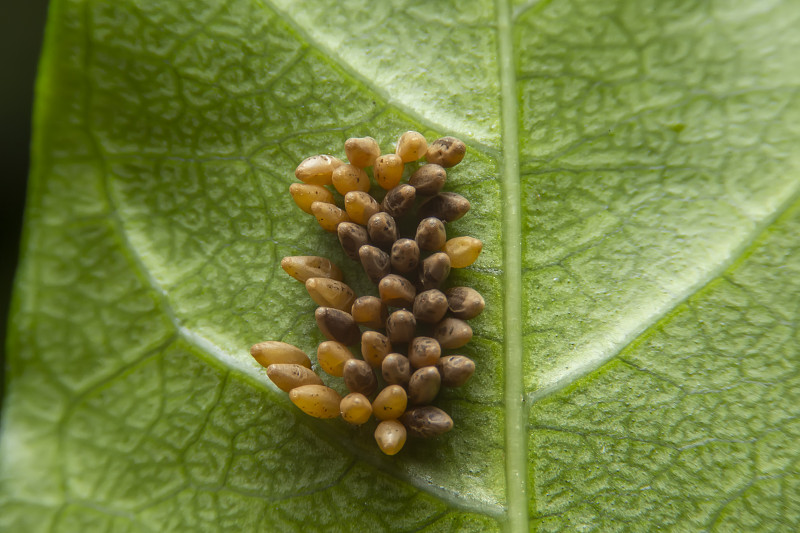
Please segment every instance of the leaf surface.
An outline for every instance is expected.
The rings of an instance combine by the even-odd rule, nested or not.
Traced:
[[[688,529],[786,529],[797,520],[798,458],[797,314],[800,291],[799,209],[800,65],[796,55],[800,10],[794,2],[547,2],[377,2],[192,2],[55,0],[51,10],[38,87],[34,157],[22,258],[13,305],[7,394],[0,438],[0,526],[13,531],[367,530]],[[324,255],[334,259],[360,294],[374,291],[334,241],[287,199],[297,161],[318,152],[339,155],[345,138],[372,134],[386,151],[406,129],[462,137],[469,145],[466,161],[451,171],[447,187],[473,201],[469,215],[447,227],[449,235],[474,235],[486,243],[478,263],[452,277],[481,291],[488,308],[473,324],[476,336],[465,351],[479,368],[467,386],[444,393],[441,403],[456,421],[456,430],[433,442],[412,442],[395,458],[380,455],[370,429],[310,419],[297,411],[249,357],[248,346],[264,339],[286,340],[312,353],[321,339],[305,289],[279,269],[283,255]]]

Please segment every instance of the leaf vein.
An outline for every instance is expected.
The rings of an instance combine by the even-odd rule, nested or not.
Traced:
[[[797,185],[772,213],[764,217],[739,245],[695,283],[689,286],[661,309],[642,322],[639,327],[628,332],[623,339],[612,345],[608,351],[598,357],[586,360],[550,385],[528,394],[527,398],[531,402],[537,402],[558,392],[578,381],[616,358],[625,350],[667,318],[678,308],[718,279],[724,277],[725,273],[747,257],[751,249],[779,218],[800,204],[800,185]]]
[[[524,408],[522,321],[522,260],[521,253],[522,243],[521,184],[519,166],[519,137],[518,124],[519,116],[511,2],[507,0],[496,0],[499,70],[501,85],[501,114],[503,147],[501,191],[504,207],[502,211],[504,282],[504,326],[503,335],[505,339],[504,364],[505,402],[506,494],[508,509],[508,527],[511,532],[529,531],[527,484],[527,443],[526,414]]]
[[[287,23],[300,39],[316,50],[333,65],[344,72],[363,86],[380,97],[389,105],[400,111],[415,121],[431,129],[441,133],[458,137],[474,148],[492,157],[498,157],[499,153],[497,149],[474,139],[471,135],[432,121],[395,99],[386,91],[382,89],[356,71],[338,54],[314,38],[297,23],[289,14],[278,8],[275,4],[268,0],[258,0],[263,6],[279,14],[283,20]]]

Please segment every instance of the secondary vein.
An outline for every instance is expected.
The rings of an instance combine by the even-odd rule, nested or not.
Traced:
[[[593,357],[584,359],[574,367],[562,373],[558,379],[547,381],[541,388],[527,395],[527,400],[531,405],[555,394],[609,363],[671,316],[673,312],[733,268],[746,257],[772,225],[786,213],[797,207],[800,202],[800,186],[795,186],[775,209],[759,221],[743,240],[715,265],[667,302],[649,316],[643,318],[639,324],[625,333],[618,341],[608,345],[605,350]]]
[[[260,5],[280,15],[281,19],[289,26],[299,40],[319,52],[333,67],[342,71],[366,89],[381,98],[388,105],[394,108],[419,124],[442,134],[450,135],[460,138],[468,145],[491,156],[497,156],[497,148],[477,140],[469,133],[460,131],[436,122],[416,111],[394,97],[386,90],[362,74],[339,54],[314,36],[286,11],[282,9],[272,0],[256,0]]]
[[[509,530],[513,532],[528,531],[527,470],[527,439],[526,416],[523,407],[524,385],[523,380],[522,313],[521,291],[522,287],[521,258],[521,207],[519,165],[518,120],[518,108],[513,44],[511,7],[509,0],[497,0],[496,7],[497,20],[499,72],[501,81],[503,158],[502,190],[503,210],[504,285],[505,391],[504,397],[506,409],[505,431],[506,449],[506,480]]]

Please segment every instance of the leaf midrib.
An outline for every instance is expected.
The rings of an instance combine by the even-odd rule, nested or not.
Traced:
[[[503,151],[502,160],[501,196],[503,201],[503,227],[504,303],[504,380],[506,475],[506,498],[508,509],[508,529],[513,532],[529,531],[527,488],[527,433],[526,414],[523,408],[524,395],[522,325],[521,192],[519,165],[518,105],[516,83],[516,72],[513,49],[512,10],[509,0],[496,0],[499,72],[501,84],[501,110]]]

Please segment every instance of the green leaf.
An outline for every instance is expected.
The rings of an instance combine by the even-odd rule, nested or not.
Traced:
[[[376,2],[53,0],[37,89],[33,169],[9,341],[8,380],[0,441],[0,528],[7,531],[376,530],[791,530],[800,518],[800,384],[797,319],[800,299],[800,58],[800,4],[788,0],[721,3],[648,1]],[[471,199],[473,211],[447,228],[450,235],[474,235],[486,243],[478,263],[454,276],[484,294],[488,309],[473,322],[476,338],[465,350],[479,368],[467,387],[446,391],[441,403],[456,421],[456,429],[435,441],[412,442],[395,458],[379,454],[370,430],[302,416],[247,354],[252,343],[279,338],[312,352],[320,339],[305,290],[277,267],[282,255],[317,254],[334,258],[360,293],[373,289],[313,219],[300,213],[286,195],[296,162],[315,153],[341,154],[347,136],[373,135],[386,151],[406,129],[464,138],[468,157],[451,172],[447,187]]]

